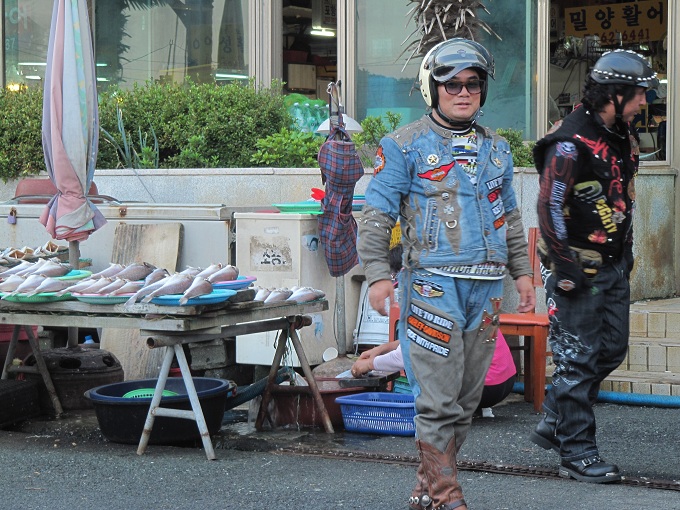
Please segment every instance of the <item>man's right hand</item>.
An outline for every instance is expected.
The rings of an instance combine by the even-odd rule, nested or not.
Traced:
[[[556,280],[555,293],[566,297],[574,297],[590,289],[592,285],[590,281],[584,273],[580,265],[573,263],[565,263],[557,266],[554,271]]]
[[[395,298],[394,293],[394,288],[391,279],[385,279],[383,280],[378,280],[371,284],[368,290],[369,296],[369,302],[372,308],[382,315],[387,317],[389,312],[386,306],[386,299],[389,298],[391,303],[393,303]]]

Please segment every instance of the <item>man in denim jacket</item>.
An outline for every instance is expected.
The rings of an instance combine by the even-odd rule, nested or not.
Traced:
[[[457,477],[456,455],[464,441],[483,388],[485,376],[493,356],[496,324],[493,318],[502,297],[502,280],[507,269],[515,280],[520,297],[519,312],[533,310],[535,298],[523,226],[512,186],[513,172],[512,156],[507,141],[476,122],[487,94],[488,80],[494,76],[493,57],[482,45],[459,37],[439,44],[426,53],[420,71],[420,91],[432,112],[382,139],[377,153],[373,178],[366,191],[366,203],[359,221],[358,251],[368,281],[370,306],[386,316],[386,300],[394,300],[388,257],[391,229],[399,218],[402,234],[404,269],[399,279],[401,316],[398,329],[406,371],[415,396],[417,445],[421,459],[409,504],[412,509],[467,509]]]

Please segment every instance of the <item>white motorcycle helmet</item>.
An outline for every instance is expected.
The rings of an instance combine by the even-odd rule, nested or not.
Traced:
[[[473,68],[480,70],[480,79],[483,83],[480,101],[480,106],[484,105],[488,89],[488,78],[494,79],[494,60],[492,55],[480,44],[474,41],[462,38],[455,38],[440,43],[430,49],[423,59],[419,72],[420,90],[426,104],[434,109],[438,107],[438,97],[437,84],[446,82],[461,71],[467,68]]]

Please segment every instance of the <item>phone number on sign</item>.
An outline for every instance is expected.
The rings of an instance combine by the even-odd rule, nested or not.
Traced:
[[[647,42],[651,40],[649,29],[640,29],[638,30],[632,29],[628,31],[618,32],[613,31],[605,32],[596,34],[600,39],[600,45],[615,45],[620,43]]]

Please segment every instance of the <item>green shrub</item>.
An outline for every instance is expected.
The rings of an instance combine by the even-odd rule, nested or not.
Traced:
[[[42,145],[42,89],[35,89],[31,88],[17,92],[5,90],[0,90],[0,177],[4,182],[15,179],[37,174],[46,170]]]
[[[532,150],[536,142],[530,141],[525,142],[523,138],[523,133],[521,130],[517,130],[510,128],[497,128],[497,133],[507,139],[510,145],[513,158],[513,165],[516,167],[534,167],[534,162]]]
[[[99,95],[100,137],[97,168],[133,167],[138,168],[249,167],[256,151],[258,140],[277,133],[283,128],[291,124],[291,117],[284,105],[280,82],[274,82],[270,88],[256,89],[252,81],[245,85],[236,83],[220,86],[209,84],[164,85],[155,83],[135,84],[131,90],[111,89]],[[0,91],[0,176],[4,181],[36,174],[45,170],[44,156],[42,146],[42,88],[31,88],[20,92]]]
[[[311,167],[318,167],[317,154],[325,139],[308,132],[302,132],[283,127],[279,132],[258,140],[256,144],[258,150],[251,158],[251,162],[260,167],[304,168]]]
[[[353,134],[352,139],[356,146],[364,167],[373,167],[374,159],[381,138],[393,131],[400,125],[402,115],[387,111],[385,115],[385,120],[379,116],[368,116],[361,121],[362,132]]]

